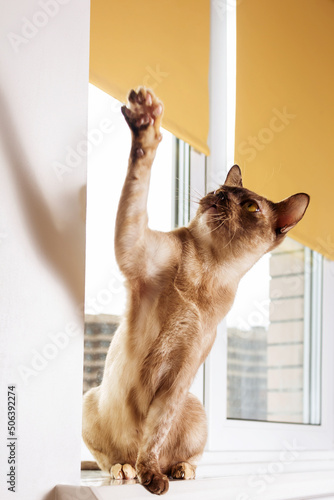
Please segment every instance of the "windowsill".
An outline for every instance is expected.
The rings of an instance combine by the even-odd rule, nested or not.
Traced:
[[[184,500],[188,498],[192,500],[240,500],[300,500],[326,498],[330,500],[334,500],[334,486],[333,471],[315,471],[312,475],[304,473],[285,474],[278,478],[271,484],[267,484],[260,493],[260,486],[251,488],[248,484],[249,476],[234,476],[214,478],[199,478],[189,481],[170,481],[168,499],[179,500]],[[112,485],[102,486],[72,486],[60,485],[56,487],[56,500],[65,500],[69,498],[83,498],[87,500],[112,500],[153,498],[151,494],[139,484],[119,484],[116,486]]]
[[[188,498],[192,500],[250,500],[272,500],[313,499],[326,498],[330,500],[334,500],[334,452],[303,452],[296,461],[283,467],[284,463],[275,458],[275,454],[258,452],[253,454],[248,453],[236,460],[233,453],[229,453],[230,457],[228,462],[222,460],[225,453],[205,454],[202,464],[198,467],[196,480],[190,481],[171,481],[167,499],[184,500]],[[154,498],[147,490],[134,481],[111,481],[108,475],[99,471],[83,471],[81,486],[57,485],[55,500],[64,500],[72,496],[76,498],[83,498],[87,500],[113,500]]]

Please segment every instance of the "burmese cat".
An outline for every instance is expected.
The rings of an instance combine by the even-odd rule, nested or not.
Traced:
[[[236,165],[229,171],[224,185],[201,200],[195,217],[188,226],[166,233],[149,230],[146,208],[151,168],[161,136],[160,125],[163,109],[162,103],[148,89],[140,88],[138,92],[130,91],[128,107],[123,106],[122,111],[132,133],[132,144],[127,175],[119,203],[115,232],[115,251],[119,266],[127,280],[128,302],[126,315],[110,346],[101,385],[88,391],[84,397],[83,438],[103,471],[107,471],[115,478],[136,478],[152,493],[161,494],[168,490],[168,477],[188,479],[194,477],[196,466],[205,446],[207,435],[205,412],[200,402],[188,392],[196,372],[207,356],[215,339],[217,325],[227,313],[233,303],[239,280],[262,255],[276,247],[283,239],[288,231],[302,218],[309,203],[309,196],[303,193],[297,194],[278,203],[274,203],[242,187],[241,170]]]

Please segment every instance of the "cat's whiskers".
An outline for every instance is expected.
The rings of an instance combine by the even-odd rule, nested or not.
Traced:
[[[222,214],[218,214],[216,215],[212,215],[210,219],[209,220],[210,222],[214,221],[221,221],[219,225],[212,229],[211,229],[205,233],[201,233],[203,234],[200,236],[205,236],[212,233],[220,228],[227,222],[230,220],[231,220],[231,216],[229,217],[223,217],[223,220],[222,218]]]
[[[222,227],[225,223],[226,222],[230,220],[231,218],[232,217],[222,220],[222,222],[215,228],[211,231],[211,233],[217,230]]]
[[[203,193],[201,193],[196,189],[192,187],[190,188],[192,192],[191,195],[191,196],[196,195],[196,196],[199,202],[203,197]]]
[[[199,199],[195,199],[191,197],[190,200],[191,202],[196,204],[199,205],[200,205],[200,200]]]
[[[203,198],[204,194],[199,192],[199,191],[192,187],[190,187],[190,191],[182,195],[182,199],[184,199],[185,203],[191,202],[192,203],[200,204],[201,199]],[[178,195],[176,195],[175,198],[176,201],[179,201],[181,197]],[[182,182],[179,177],[176,177],[176,179],[179,183]]]
[[[235,228],[233,235],[230,239],[228,243],[223,247],[221,248],[224,249],[231,244],[236,234],[237,230],[237,228]]]

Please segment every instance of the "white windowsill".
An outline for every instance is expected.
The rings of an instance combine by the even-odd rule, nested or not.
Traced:
[[[240,453],[236,454],[224,452],[220,453],[206,453],[197,471],[197,479],[193,481],[170,481],[169,491],[166,498],[176,500],[186,499],[197,500],[275,500],[310,499],[314,500],[322,498],[334,500],[334,451],[300,452],[297,460],[288,463],[280,460],[278,453],[272,452]],[[78,486],[58,485],[55,490],[55,500],[64,500],[71,498],[86,500],[113,500],[154,498],[145,488],[130,481],[111,485],[98,486],[93,482]]]
[[[303,473],[284,474],[266,487],[260,494],[257,489],[247,486],[248,476],[234,476],[215,478],[199,478],[193,481],[171,481],[167,498],[175,500],[184,500],[188,498],[192,500],[272,500],[313,499],[326,498],[330,500],[334,500],[334,480],[332,471],[317,471],[311,474]],[[112,500],[153,498],[151,494],[138,484],[118,485],[97,487],[60,485],[56,487],[56,500],[65,500],[69,498],[92,500]]]

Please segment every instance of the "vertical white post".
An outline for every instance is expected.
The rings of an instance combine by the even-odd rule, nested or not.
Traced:
[[[211,153],[207,162],[207,192],[213,190],[224,183],[227,172],[234,162],[235,111],[236,41],[236,2],[231,3],[225,0],[211,0],[211,35],[210,58],[210,77],[209,81],[210,97],[210,121],[209,144]],[[227,333],[226,322],[224,321],[217,327],[217,338],[204,367],[204,393],[205,406],[208,418],[209,436],[206,450],[214,450],[218,448],[215,437],[220,434],[222,425],[226,418],[227,390]]]
[[[209,87],[210,97],[210,114],[209,145],[211,153],[208,159],[208,169],[207,190],[211,191],[224,182],[227,172],[234,162],[235,124],[236,74],[236,12],[237,2],[230,2],[226,0],[211,0],[211,27]]]

